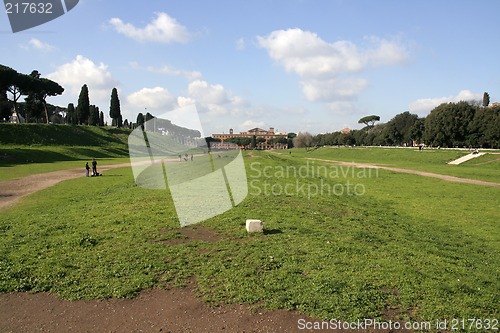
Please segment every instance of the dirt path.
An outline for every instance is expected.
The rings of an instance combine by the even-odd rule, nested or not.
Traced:
[[[0,182],[0,210],[14,204],[21,198],[30,194],[52,186],[64,180],[76,178],[85,176],[85,171],[81,168],[73,169],[63,170],[40,174],[36,174],[16,179]],[[99,166],[98,172],[106,171],[111,169],[130,166],[130,163],[122,163],[119,164]]]
[[[472,184],[476,185],[489,186],[500,187],[500,183],[489,182],[465,178],[461,178],[453,176],[439,174],[416,170],[406,169],[386,166],[364,163],[348,162],[331,160],[312,158],[306,158],[307,160],[311,160],[332,163],[337,164],[343,166],[351,166],[361,168],[377,168],[397,172],[411,174],[440,179],[453,182]]]
[[[162,332],[297,332],[297,321],[306,317],[290,311],[251,311],[248,306],[238,305],[212,307],[196,298],[191,290],[174,288],[169,290],[151,289],[143,292],[135,299],[112,299],[92,301],[66,301],[46,293],[29,294],[23,293],[0,294],[0,332]]]

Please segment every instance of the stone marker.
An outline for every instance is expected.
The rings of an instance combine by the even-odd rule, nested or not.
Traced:
[[[249,219],[247,219],[246,222],[246,228],[247,232],[251,233],[258,232],[263,232],[263,224],[261,220]]]

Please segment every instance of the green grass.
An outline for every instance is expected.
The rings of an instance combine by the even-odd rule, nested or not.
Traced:
[[[303,170],[309,164],[294,151],[292,157],[258,152],[245,159],[249,181],[249,196],[237,207],[201,224],[214,230],[221,237],[218,242],[193,241],[176,245],[167,245],[162,240],[179,237],[177,220],[168,191],[140,189],[134,184],[130,169],[116,169],[99,178],[81,178],[67,181],[27,197],[16,207],[3,211],[0,217],[0,291],[47,291],[69,299],[117,297],[133,297],[139,290],[164,284],[182,286],[193,279],[197,282],[197,293],[207,301],[219,304],[241,302],[268,308],[294,309],[318,318],[328,319],[385,318],[387,313],[404,319],[427,320],[458,318],[498,318],[500,281],[500,228],[498,224],[499,188],[455,183],[413,175],[383,171],[363,177],[362,169],[343,177],[334,178],[330,163],[307,177],[279,177],[280,170]],[[259,218],[265,222],[266,233],[249,235],[243,230],[246,218]],[[336,195],[327,189],[345,189],[348,182],[364,195]],[[312,195],[293,186],[313,189],[323,187],[323,195]],[[264,168],[275,175],[267,179]],[[275,194],[265,195],[265,189],[274,190]],[[282,190],[289,184],[288,194]]]
[[[351,148],[341,147],[324,147],[308,152],[303,149],[293,149],[291,157],[310,158],[315,158],[348,162],[373,163],[384,166],[389,166],[424,171],[453,176],[495,182],[500,183],[500,159],[500,154],[488,154],[469,161],[460,165],[448,165],[447,163],[460,157],[468,154],[468,151],[462,150],[434,149],[424,149],[422,152],[417,149],[400,149],[396,148],[362,147]],[[290,153],[288,150],[282,154]]]

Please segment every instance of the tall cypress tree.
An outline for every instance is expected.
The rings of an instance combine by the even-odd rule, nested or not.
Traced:
[[[100,112],[99,119],[99,126],[105,126],[104,118],[104,114],[101,110]]]
[[[99,124],[99,109],[97,106],[93,105],[91,105],[90,108],[89,121],[89,125],[94,126],[98,126]]]
[[[483,97],[483,101],[482,103],[483,107],[488,107],[490,102],[490,98],[489,93],[485,92],[484,91]]]
[[[81,89],[81,91],[78,100],[78,104],[76,110],[78,124],[87,124],[89,118],[90,112],[90,106],[88,88],[86,84],[84,84]]]
[[[145,123],[144,115],[141,113],[139,113],[137,117],[136,124],[137,128],[138,127],[140,126],[144,131],[144,121]]]
[[[118,96],[117,89],[113,87],[111,95],[110,108],[109,114],[110,116],[113,120],[113,124],[117,126],[117,127],[121,127],[122,125],[120,121],[119,120],[121,117],[120,102]]]
[[[74,125],[77,123],[76,114],[75,108],[73,103],[69,103],[67,107],[66,116],[66,123],[69,124]]]

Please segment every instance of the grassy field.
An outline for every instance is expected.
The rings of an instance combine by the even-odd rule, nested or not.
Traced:
[[[200,224],[215,231],[219,238],[216,242],[192,241],[171,245],[166,244],[170,239],[183,239],[168,191],[142,189],[136,186],[129,168],[108,171],[105,177],[69,180],[27,197],[17,206],[2,212],[0,216],[0,291],[47,291],[69,299],[117,297],[132,297],[140,290],[154,286],[183,286],[189,281],[197,281],[197,294],[213,304],[243,302],[269,308],[294,309],[318,318],[331,319],[397,318],[419,320],[462,318],[498,318],[500,281],[499,188],[447,182],[436,179],[381,170],[347,169],[303,159],[308,157],[388,164],[442,173],[452,170],[442,166],[440,161],[454,158],[461,153],[443,151],[426,155],[414,151],[396,150],[382,154],[369,150],[324,148],[311,153],[295,150],[289,156],[256,151],[245,159],[249,188],[249,196],[238,207]],[[243,227],[247,218],[263,219],[266,231],[262,234],[248,235]],[[490,181],[495,179],[496,162],[476,166],[473,172]],[[423,156],[432,156],[425,162],[414,160]]]

